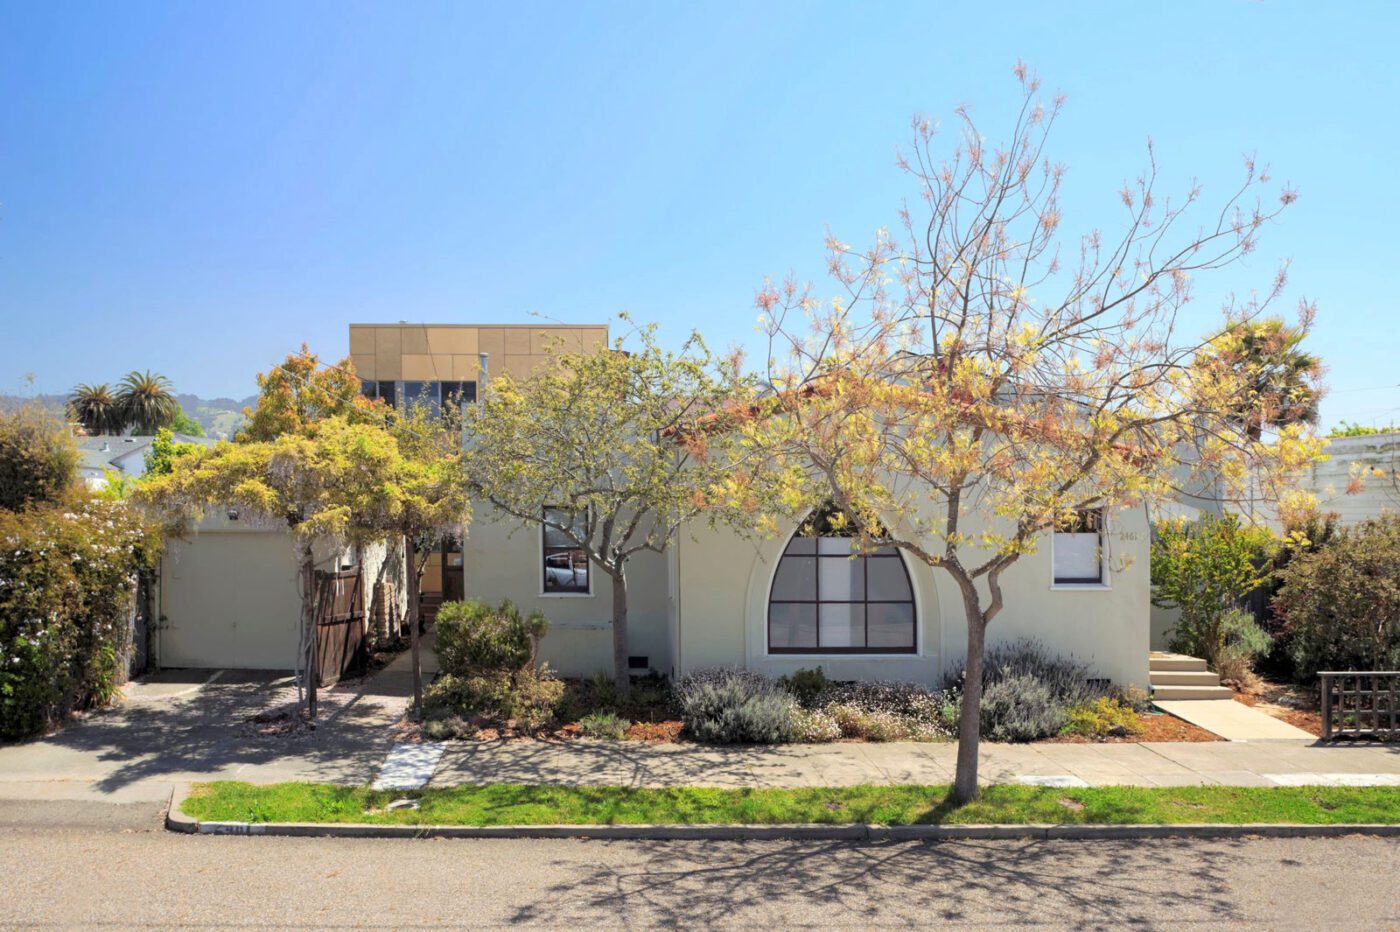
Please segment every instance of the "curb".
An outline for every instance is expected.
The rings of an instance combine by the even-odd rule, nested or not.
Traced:
[[[519,839],[671,840],[676,841],[793,840],[819,841],[1088,840],[1174,838],[1217,839],[1256,837],[1283,838],[1330,838],[1359,834],[1400,838],[1400,824],[1220,824],[1200,823],[1121,825],[1003,824],[975,825],[919,825],[887,826],[863,824],[834,825],[806,824],[745,825],[725,824],[702,825],[686,824],[441,826],[339,823],[259,823],[198,820],[180,811],[188,789],[179,785],[173,790],[164,825],[168,830],[187,834],[286,837]]]

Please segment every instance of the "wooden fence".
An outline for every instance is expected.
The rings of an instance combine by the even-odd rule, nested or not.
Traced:
[[[1328,671],[1320,673],[1323,723],[1323,738],[1328,739],[1336,737],[1371,737],[1392,741],[1400,738],[1400,671],[1364,672],[1360,671]]]
[[[317,686],[328,686],[344,675],[363,669],[366,658],[365,627],[365,609],[362,576],[359,567],[335,572],[316,572],[317,591],[314,660]]]

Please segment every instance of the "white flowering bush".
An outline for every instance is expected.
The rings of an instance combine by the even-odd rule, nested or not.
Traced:
[[[119,686],[130,645],[129,617],[139,572],[152,566],[159,550],[159,538],[138,513],[123,503],[95,499],[33,505],[21,511],[0,510],[0,737],[15,738],[40,732],[62,721],[73,711],[110,702]]]

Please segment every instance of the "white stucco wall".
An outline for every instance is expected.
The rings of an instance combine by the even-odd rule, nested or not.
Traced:
[[[591,595],[544,593],[542,573],[542,543],[538,526],[522,526],[519,521],[501,516],[488,506],[477,505],[463,545],[465,597],[494,604],[508,597],[525,613],[538,609],[549,619],[550,628],[540,647],[541,658],[562,675],[584,677],[612,670],[612,581],[594,566]],[[670,640],[668,630],[668,557],[643,551],[630,560],[627,574],[629,597],[629,654],[647,657],[651,668],[669,674]]]
[[[716,666],[741,666],[775,676],[818,664],[835,679],[885,679],[937,684],[946,672],[958,670],[966,652],[966,625],[960,593],[946,572],[906,559],[914,592],[918,621],[916,654],[866,655],[834,654],[769,654],[766,645],[767,598],[776,564],[792,529],[776,540],[747,541],[733,532],[702,529],[683,532],[673,562],[677,573],[674,663],[680,673]],[[1109,521],[1106,586],[1053,587],[1051,543],[1046,539],[1036,554],[1024,556],[1001,577],[1006,606],[988,628],[988,643],[1033,637],[1056,653],[1072,655],[1089,664],[1092,673],[1122,684],[1147,685],[1149,641],[1149,539],[1145,512],[1140,508],[1118,511]]]
[[[164,667],[291,669],[296,659],[301,610],[296,546],[285,526],[246,519],[230,520],[224,512],[211,512],[182,540],[171,540],[162,559],[158,611],[165,618],[152,636],[154,661]],[[374,582],[382,579],[394,582],[401,615],[407,609],[402,550],[385,542],[366,544],[356,550],[325,540],[312,548],[317,570],[333,570],[358,560],[363,571],[367,612]]]

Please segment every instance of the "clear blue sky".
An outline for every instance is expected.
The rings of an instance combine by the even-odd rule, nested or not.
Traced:
[[[250,394],[253,374],[305,340],[326,356],[345,352],[348,321],[525,321],[530,310],[564,321],[602,322],[621,309],[658,322],[673,340],[697,325],[714,344],[755,344],[752,291],[766,273],[822,280],[824,227],[857,244],[890,223],[907,188],[892,162],[915,111],[942,118],[966,101],[996,137],[1017,91],[1009,69],[1019,56],[1070,98],[1052,152],[1068,165],[1066,230],[1115,220],[1115,190],[1142,167],[1145,137],[1155,137],[1165,190],[1182,190],[1195,175],[1219,197],[1238,176],[1241,153],[1255,151],[1302,194],[1247,267],[1198,288],[1202,330],[1213,320],[1221,291],[1266,282],[1280,256],[1293,258],[1291,294],[1320,302],[1313,346],[1331,367],[1324,421],[1400,419],[1400,389],[1356,391],[1400,383],[1400,312],[1390,278],[1400,261],[1396,41],[1400,4],[1237,2],[1150,4],[955,4],[925,3],[498,3],[0,3],[0,391],[14,391],[28,371],[47,392],[149,366],[202,396]]]

